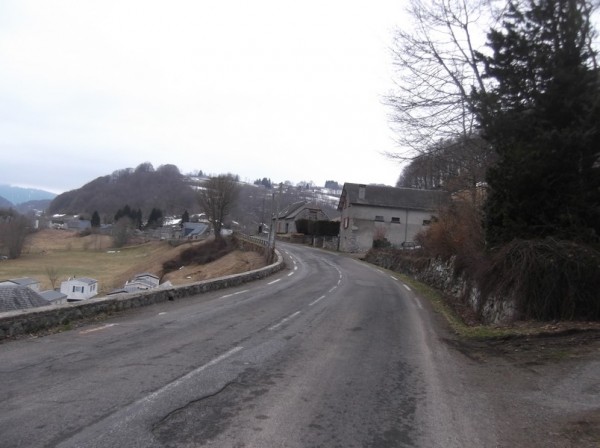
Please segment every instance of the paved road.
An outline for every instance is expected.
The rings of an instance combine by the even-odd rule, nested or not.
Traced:
[[[467,447],[494,446],[494,431],[472,418],[487,414],[469,395],[457,361],[437,339],[426,303],[390,274],[350,258],[300,246],[281,245],[289,268],[268,279],[238,287],[124,313],[94,325],[46,337],[0,344],[0,447],[12,447],[342,447]]]

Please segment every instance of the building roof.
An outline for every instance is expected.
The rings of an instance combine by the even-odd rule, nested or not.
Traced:
[[[39,307],[48,305],[48,302],[37,293],[26,286],[4,286],[0,286],[0,312],[7,312],[22,309]]]
[[[281,211],[278,216],[278,219],[293,219],[305,209],[320,211],[322,213],[326,216],[328,215],[314,202],[308,203],[305,201],[299,201],[289,205]]]
[[[78,277],[74,278],[70,278],[65,282],[62,283],[72,282],[76,282],[83,283],[89,285],[93,285],[91,284],[97,283],[97,280],[91,278],[83,277]]]
[[[37,284],[41,283],[39,281],[32,278],[26,277],[22,277],[24,278],[18,278],[8,279],[7,281],[19,286],[28,286]]]
[[[306,201],[298,201],[300,202],[296,202],[289,205],[279,212],[278,218],[280,219],[291,218],[301,211],[303,207],[307,204]]]
[[[425,190],[372,185],[366,185],[347,183],[344,186],[338,207],[338,210],[342,210],[345,199],[352,205],[357,205],[419,210],[435,210],[449,201],[449,193],[439,190]]]
[[[187,222],[183,224],[183,232],[184,236],[195,236],[203,234],[208,228],[208,224],[204,223],[195,223]]]
[[[49,302],[52,302],[58,300],[66,299],[68,296],[65,294],[58,291],[52,290],[46,290],[48,291],[43,291],[38,294],[44,299]]]

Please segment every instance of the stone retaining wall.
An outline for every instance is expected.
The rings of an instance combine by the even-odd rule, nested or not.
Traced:
[[[83,301],[8,312],[0,314],[0,340],[18,335],[34,333],[70,324],[75,321],[104,313],[111,313],[168,301],[176,300],[212,291],[235,286],[269,276],[285,267],[283,258],[279,252],[275,250],[276,260],[273,264],[252,271],[194,283],[162,289],[158,288],[141,292],[114,295],[94,298]]]
[[[455,275],[454,260],[445,261],[438,259],[423,258],[407,256],[403,256],[402,251],[394,250],[372,250],[367,253],[365,260],[378,266],[408,275],[463,302],[472,308],[484,323],[505,323],[515,320],[518,315],[515,298],[511,297],[497,297],[493,296],[483,297],[478,287],[464,275]]]

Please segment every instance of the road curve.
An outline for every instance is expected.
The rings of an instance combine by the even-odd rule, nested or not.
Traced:
[[[100,323],[49,336],[0,344],[0,445],[4,447],[262,447],[468,447],[495,446],[495,435],[490,421],[483,431],[480,424],[488,411],[470,397],[457,360],[437,338],[428,306],[408,287],[388,273],[348,257],[306,247],[282,244],[287,268],[276,275],[257,282],[116,315]]]

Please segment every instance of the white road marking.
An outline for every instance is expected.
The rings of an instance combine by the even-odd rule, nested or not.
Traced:
[[[420,302],[421,301],[418,301],[415,297],[415,301],[419,309],[423,310],[423,308]]]
[[[298,311],[289,316],[284,318],[278,323],[269,328],[270,331],[274,330],[278,328],[282,325],[289,320],[293,318],[301,313],[302,312]]]
[[[270,285],[271,285],[280,281],[282,279],[278,279],[273,281],[272,281],[267,284]]]
[[[320,297],[309,304],[309,306],[313,306],[314,305],[326,297],[326,295],[325,297],[324,295]]]
[[[86,334],[102,330],[103,330],[114,326],[118,324],[107,324],[101,327],[98,327],[86,330],[80,331],[79,334]]]
[[[334,291],[336,288],[337,290],[337,286],[332,287],[329,291],[330,293]]]
[[[245,290],[240,291],[233,293],[227,294],[220,297],[218,298],[221,299],[228,298],[233,296],[245,293],[251,290],[247,289]]]
[[[376,271],[382,274],[384,274],[384,272],[383,271],[379,269],[375,269]]]
[[[155,400],[158,396],[171,389],[176,387],[183,382],[189,379],[208,368],[218,363],[231,356],[244,348],[240,346],[237,346],[210,361],[176,380],[168,384],[162,388],[154,392],[141,400],[143,402],[150,402]]]
[[[167,312],[161,312],[157,314],[159,315],[159,316],[167,314]]]
[[[289,277],[295,274],[293,273],[295,272],[290,272],[287,276]]]
[[[404,284],[403,283],[404,289],[405,287],[408,291],[412,291],[410,287],[408,285]]]
[[[393,280],[398,281],[398,280],[399,279],[394,276],[390,276]]]

